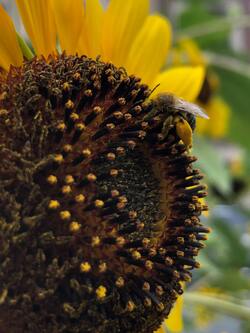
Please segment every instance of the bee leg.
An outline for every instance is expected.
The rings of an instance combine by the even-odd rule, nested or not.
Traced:
[[[161,133],[163,137],[164,140],[166,138],[168,134],[172,127],[173,129],[174,125],[174,120],[173,116],[168,116],[163,123],[163,124],[162,128]]]
[[[176,132],[179,137],[188,148],[191,148],[192,146],[192,133],[193,135],[192,129],[189,123],[184,118],[179,116],[174,119],[174,121],[176,128]]]
[[[149,113],[145,115],[143,119],[144,121],[148,121],[149,120],[155,116],[159,113],[159,110],[157,108],[153,108]]]

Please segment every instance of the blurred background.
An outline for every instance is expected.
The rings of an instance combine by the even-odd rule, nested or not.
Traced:
[[[198,65],[203,64],[206,68],[206,78],[197,101],[206,111],[210,117],[210,121],[198,120],[194,148],[194,154],[199,157],[198,167],[206,174],[205,181],[208,185],[209,196],[206,200],[210,210],[203,218],[212,229],[206,248],[200,256],[201,269],[195,272],[192,283],[187,285],[183,298],[184,306],[177,314],[183,318],[183,327],[168,327],[169,332],[250,333],[250,168],[250,0],[151,0],[152,10],[167,16],[173,25],[173,47],[167,61],[168,66],[178,66],[182,64]],[[14,17],[17,30],[24,32],[21,26],[13,1],[0,0]]]

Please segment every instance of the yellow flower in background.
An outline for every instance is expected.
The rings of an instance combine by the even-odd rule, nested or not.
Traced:
[[[208,122],[200,118],[197,118],[197,125],[196,132],[201,135],[206,135],[212,138],[219,139],[224,137],[227,135],[229,127],[231,110],[228,104],[218,95],[219,79],[215,72],[211,71],[204,55],[197,45],[193,40],[184,37],[179,43],[177,47],[172,50],[170,60],[173,65],[187,64],[198,65],[202,65],[207,68],[205,79],[199,95],[197,101],[204,109],[210,118]]]
[[[204,78],[204,63],[193,52],[191,65],[173,67],[165,69],[166,60],[171,46],[171,26],[167,19],[157,14],[149,14],[149,0],[111,0],[105,11],[98,0],[86,0],[84,6],[82,0],[16,0],[17,7],[37,58],[49,63],[61,59],[59,54],[63,53],[68,56],[75,55],[85,55],[91,58],[103,61],[125,69],[129,75],[134,75],[140,78],[142,83],[148,85],[152,90],[157,87],[152,93],[151,97],[155,97],[159,93],[163,92],[172,93],[188,101],[195,101],[201,89]],[[22,40],[18,36],[12,21],[1,5],[0,8],[0,77],[6,79],[14,67],[21,67],[26,75],[27,59],[36,64],[37,59],[28,59],[21,44]],[[182,328],[182,297],[179,297],[175,306],[165,324],[171,332],[180,332]],[[70,126],[77,124],[78,134],[85,129],[85,124],[78,123],[79,116],[76,112],[70,115]],[[108,294],[108,288],[100,284],[95,291],[97,297],[101,302]],[[64,145],[64,155],[57,155],[57,162],[63,162],[64,157],[71,152],[71,145]],[[72,221],[70,230],[76,233],[82,226],[76,221]],[[70,90],[70,84],[64,81],[61,94],[67,95]],[[92,268],[88,261],[84,261],[82,273],[88,273]],[[50,200],[49,209],[57,209],[61,204],[56,200]],[[135,304],[129,299],[125,308],[129,313],[134,310]],[[60,215],[63,220],[71,219],[70,211],[63,210]],[[62,187],[62,193],[68,195],[71,191],[70,183]],[[75,104],[69,99],[65,105],[70,114]],[[88,147],[82,151],[82,158],[89,158],[91,151]],[[47,179],[52,185],[58,182],[56,175],[50,175]],[[63,304],[65,312],[73,313],[73,305]],[[97,106],[89,118],[97,116],[102,112]],[[97,199],[94,208],[102,208],[104,201]],[[65,129],[64,123],[60,123],[56,129],[61,134]],[[142,254],[133,251],[133,260],[139,260]],[[115,282],[118,287],[123,287],[125,282],[121,278]],[[88,174],[89,178],[85,181],[92,182],[96,181],[94,174]],[[84,202],[85,198],[81,193],[76,197],[76,201]],[[90,89],[86,89],[84,98],[90,98],[92,93]],[[149,259],[146,263],[149,272],[154,266]],[[152,302],[150,298],[144,299],[145,305],[150,307]],[[160,311],[163,304],[152,298]],[[168,267],[169,273],[179,276],[177,272]],[[100,272],[105,271],[106,267],[103,263],[99,267]],[[77,71],[73,78],[74,82],[80,79]],[[204,189],[201,185],[198,191],[201,196],[205,195],[205,192],[200,193]],[[114,128],[114,123],[107,123],[109,130]],[[118,207],[126,204],[126,199],[123,198]],[[156,285],[159,295],[163,292],[160,286]],[[173,260],[167,258],[166,263],[171,266]],[[98,245],[100,241],[95,237],[93,244]],[[108,158],[113,161],[116,156],[109,154]],[[124,99],[119,99],[119,105],[123,106]],[[199,266],[191,259],[191,266]],[[191,175],[187,182],[192,183],[193,179]],[[203,209],[195,203],[199,212]],[[119,171],[112,169],[113,176]],[[55,97],[51,104],[58,102]],[[130,94],[137,93],[135,88]],[[183,279],[187,278],[182,270]],[[147,284],[144,289],[149,293]],[[194,194],[198,187],[194,185]],[[132,114],[126,113],[128,119]],[[186,259],[179,257],[179,261]],[[89,290],[93,287],[85,286]],[[123,241],[120,236],[120,245]],[[207,232],[205,228],[201,232]],[[60,47],[57,46],[58,39]],[[74,288],[77,288],[75,281]],[[111,74],[109,78],[112,81]],[[188,163],[192,163],[192,159]]]
[[[171,26],[167,19],[157,14],[149,14],[149,0],[128,1],[116,0],[111,0],[108,7],[105,11],[98,0],[87,0],[84,7],[82,0],[43,0],[36,0],[30,1],[16,0],[17,5],[26,30],[36,54],[47,58],[49,54],[57,55],[56,44],[56,36],[58,36],[61,50],[69,54],[84,54],[94,58],[100,55],[103,61],[111,61],[114,65],[124,67],[129,74],[134,74],[141,78],[142,82],[154,87],[159,84],[154,94],[168,91],[175,94],[189,101],[194,101],[201,87],[204,75],[203,66],[182,66],[161,71],[164,66],[171,43]],[[13,25],[6,12],[1,7],[0,12],[1,23],[0,38],[0,66],[8,71],[10,65],[22,66],[22,57],[21,52]]]

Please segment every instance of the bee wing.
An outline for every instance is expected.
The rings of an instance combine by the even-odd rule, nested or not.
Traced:
[[[184,112],[193,114],[195,116],[207,119],[209,119],[209,116],[204,112],[202,108],[195,104],[191,103],[179,98],[176,98],[175,102],[174,107],[176,111],[182,111]]]

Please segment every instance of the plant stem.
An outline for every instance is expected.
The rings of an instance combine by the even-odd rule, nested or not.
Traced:
[[[197,292],[186,292],[184,299],[184,300],[186,304],[195,305],[201,305],[206,307],[214,311],[217,311],[236,318],[244,320],[249,320],[250,316],[250,308],[243,305],[233,303],[229,301],[222,299],[218,294],[218,297],[212,296],[205,294]]]
[[[211,33],[215,33],[219,31],[225,31],[234,27],[249,27],[250,25],[250,15],[237,15],[239,16],[229,17],[225,17],[208,21],[201,24],[195,24],[176,33],[175,40],[177,41],[182,38],[187,36],[190,38],[196,38],[211,34]]]

